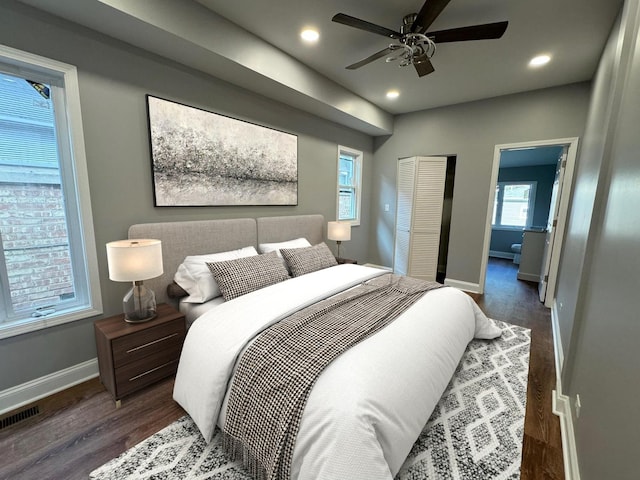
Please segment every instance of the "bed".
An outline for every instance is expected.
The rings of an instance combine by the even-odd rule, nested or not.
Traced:
[[[474,338],[494,338],[501,333],[484,315],[470,297],[457,289],[448,287],[435,289],[413,299],[398,317],[330,360],[312,382],[300,419],[296,419],[296,433],[284,472],[293,479],[392,479],[397,473],[450,380],[467,345]],[[234,409],[241,395],[236,384],[246,373],[243,368],[246,357],[257,356],[252,350],[262,340],[261,334],[277,329],[291,318],[337,297],[358,296],[361,289],[387,282],[388,271],[360,265],[332,265],[269,284],[225,301],[217,300],[213,306],[188,306],[201,311],[191,323],[182,352],[174,389],[174,398],[192,418],[206,440],[210,441],[216,428],[232,431],[238,416]],[[158,302],[170,302],[184,310],[184,305],[167,295],[166,289],[187,257],[242,250],[251,247],[258,250],[265,246],[305,238],[312,247],[282,248],[278,250],[286,259],[274,260],[275,252],[260,255],[261,260],[242,257],[212,262],[212,272],[245,262],[264,261],[267,266],[259,271],[278,270],[277,261],[290,268],[288,261],[321,245],[324,237],[324,218],[320,215],[147,224],[133,225],[128,233],[131,238],[157,238],[162,240],[165,273],[161,277],[145,282],[156,291]],[[248,416],[257,416],[263,402],[254,401]],[[244,453],[253,461],[258,454],[249,447]],[[265,477],[276,478],[282,470],[268,470]],[[356,318],[364,317],[361,310],[353,308]],[[225,276],[217,276],[223,289]],[[226,288],[233,290],[236,286],[232,280]],[[265,475],[265,471],[257,469],[256,474]]]

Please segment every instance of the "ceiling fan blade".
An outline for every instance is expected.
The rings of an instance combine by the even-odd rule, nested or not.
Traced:
[[[389,47],[375,53],[368,57],[360,61],[346,67],[346,69],[354,70],[363,66],[375,60],[383,57],[389,55],[392,51]]]
[[[392,38],[401,38],[402,34],[393,30],[347,15],[342,13],[339,13],[333,16],[332,21],[349,26],[377,34]]]
[[[430,60],[426,59],[426,60],[419,63],[414,63],[414,66],[419,77],[422,77],[429,74],[434,72],[435,70]]]
[[[427,33],[426,35],[432,39],[436,43],[440,43],[464,41],[488,39],[497,39],[502,37],[506,30],[508,25],[508,21],[463,27]]]
[[[416,18],[411,28],[412,33],[424,33],[442,11],[448,4],[451,0],[426,0]]]

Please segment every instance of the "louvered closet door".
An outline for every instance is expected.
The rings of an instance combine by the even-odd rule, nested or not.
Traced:
[[[399,159],[397,171],[397,179],[396,218],[396,222],[394,248],[394,272],[405,276],[408,272],[409,265],[410,243],[411,239],[410,232],[412,220],[412,209],[414,198],[415,170],[415,158]]]
[[[439,247],[446,172],[446,157],[417,157],[416,161],[414,194],[412,210],[411,239],[409,257],[408,276],[435,281],[437,272]]]

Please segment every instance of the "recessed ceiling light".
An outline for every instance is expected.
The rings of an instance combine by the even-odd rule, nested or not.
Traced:
[[[302,39],[306,42],[313,43],[317,42],[319,38],[319,32],[316,30],[311,28],[307,28],[303,30],[302,30],[300,35]]]
[[[391,90],[386,93],[386,97],[390,99],[394,99],[399,97],[399,92],[396,90]]]
[[[537,67],[542,66],[546,64],[550,61],[551,57],[550,56],[545,54],[546,55],[540,55],[535,57],[530,60],[529,65],[533,67]]]

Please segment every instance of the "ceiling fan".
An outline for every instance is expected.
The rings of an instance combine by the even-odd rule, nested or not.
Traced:
[[[332,21],[394,39],[398,43],[393,43],[384,49],[360,61],[346,67],[347,69],[354,70],[385,56],[387,62],[397,61],[400,67],[413,65],[420,77],[430,74],[435,70],[430,60],[435,52],[437,43],[465,41],[487,39],[499,39],[504,33],[508,25],[507,21],[456,28],[438,31],[427,32],[428,28],[451,0],[426,0],[419,12],[405,15],[399,32],[341,13],[334,15]]]

